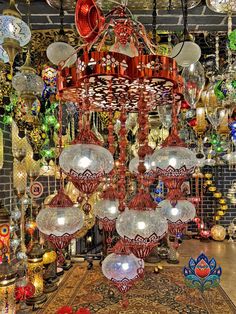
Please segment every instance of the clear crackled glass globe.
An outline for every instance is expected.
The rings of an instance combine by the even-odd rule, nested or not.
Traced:
[[[132,253],[127,255],[123,254],[119,254],[113,253],[107,256],[102,263],[102,271],[105,277],[109,279],[110,280],[114,279],[117,281],[121,281],[125,278],[131,280],[137,277],[138,275],[138,271],[140,268],[144,268],[144,262],[133,254]]]
[[[195,216],[196,214],[196,210],[193,204],[190,202],[186,200],[178,200],[176,204],[172,203],[168,200],[163,200],[163,201],[159,203],[160,210],[164,217],[171,223],[175,223],[180,222],[185,223],[192,220]]]
[[[153,235],[155,235],[157,241],[157,238],[161,238],[167,232],[168,226],[166,218],[161,214],[159,210],[141,210],[127,209],[119,215],[116,222],[116,229],[119,235],[123,238],[128,238],[133,240],[140,236],[144,239],[149,239]]]
[[[114,164],[114,160],[112,154],[106,149],[98,145],[90,144],[75,144],[68,147],[64,148],[59,158],[60,167],[67,173],[74,172],[81,174],[88,170],[92,173],[98,174],[109,173],[113,168]]]
[[[139,161],[139,157],[134,157],[134,158],[130,160],[129,166],[129,170],[131,173],[135,173],[135,174],[139,173],[138,171]],[[151,155],[147,155],[144,160],[144,164],[146,168],[146,172],[148,172],[152,170],[153,168],[152,169],[151,159]]]
[[[157,168],[164,170],[168,168],[169,167],[171,167],[175,169],[180,169],[185,166],[187,170],[192,169],[192,172],[193,171],[197,164],[197,159],[194,153],[189,149],[184,147],[176,146],[168,146],[157,150],[154,152],[151,158],[151,163],[152,167]]]
[[[74,207],[63,208],[57,207],[49,207],[41,209],[36,219],[37,226],[40,232],[46,235],[62,236],[67,233],[69,234],[73,234],[82,228],[84,221],[84,214],[82,210],[78,208]]]
[[[19,72],[13,77],[12,82],[12,84],[15,90],[20,94],[28,93],[32,93],[35,95],[41,95],[43,91],[44,87],[44,83],[41,77],[34,73],[23,73]]]
[[[99,219],[108,218],[109,220],[113,220],[117,218],[119,214],[119,202],[120,201],[116,200],[102,199],[104,200],[100,200],[94,204],[94,213]]]

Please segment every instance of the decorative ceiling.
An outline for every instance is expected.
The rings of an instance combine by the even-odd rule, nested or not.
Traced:
[[[205,6],[205,1],[196,1],[201,3],[188,11],[189,16],[188,19],[189,30],[194,31],[206,31],[210,32],[223,31],[227,31],[227,16],[224,14],[217,13],[210,10]],[[31,21],[32,29],[36,30],[58,28],[60,24],[59,11],[51,7],[47,4],[46,0],[31,0]],[[181,9],[175,9],[169,10],[157,9],[157,30],[181,31],[183,27],[183,21]],[[135,17],[147,27],[147,29],[152,29],[152,0],[135,1],[129,1],[133,3],[130,7]],[[65,26],[68,28],[74,26],[74,10],[69,11],[65,11]],[[18,0],[18,8],[22,14],[24,19],[27,20],[25,15],[27,11],[26,0]],[[9,5],[7,0],[0,0],[0,12]],[[104,8],[107,8],[109,0],[100,0]],[[157,0],[157,4],[158,8],[162,4],[169,1]],[[233,19],[233,27],[236,27],[236,15]],[[139,3],[143,3],[143,8],[142,10]]]

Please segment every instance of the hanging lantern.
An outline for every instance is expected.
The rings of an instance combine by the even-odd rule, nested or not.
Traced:
[[[178,65],[184,67],[188,67],[198,62],[201,56],[201,48],[195,43],[191,41],[184,41],[186,42],[181,42],[174,46],[172,52],[171,57],[174,58]]]
[[[142,182],[144,185],[145,186],[149,186],[154,182],[156,175],[153,167],[152,166],[151,159],[151,155],[146,155],[144,159],[144,165],[146,169],[145,173],[143,174],[142,175]],[[130,161],[129,166],[129,171],[137,177],[139,174],[138,170],[139,162],[139,157],[135,157]]]
[[[0,131],[0,169],[2,169],[4,161],[4,147],[3,132],[1,128]]]
[[[12,67],[16,54],[19,52],[23,46],[27,45],[31,38],[31,34],[29,26],[23,21],[20,12],[16,8],[14,0],[10,0],[10,4],[8,8],[4,9],[0,18],[0,45],[1,43],[3,48],[7,53],[9,58],[9,62]]]
[[[8,264],[6,256],[5,258],[4,256],[2,264],[0,264],[0,313],[15,314],[16,312],[15,289],[16,275],[15,271],[12,269],[11,265]]]
[[[183,231],[186,227],[187,223],[192,220],[193,220],[196,214],[196,210],[193,204],[190,202],[186,200],[179,200],[176,202],[172,202],[168,200],[164,200],[159,203],[160,210],[163,216],[167,219],[169,232],[173,235],[177,235],[183,232]]]
[[[52,242],[58,251],[58,260],[62,265],[64,262],[64,257],[62,251],[63,248],[67,246],[78,230],[82,228],[84,221],[84,215],[81,209],[73,207],[73,203],[63,190],[61,189],[55,197],[51,201],[48,206],[48,207],[41,209],[36,219],[37,226],[40,232],[45,236],[48,241]]]
[[[184,95],[185,99],[193,109],[196,105],[200,98],[200,97],[205,85],[205,76],[204,69],[200,62],[199,61],[197,62],[192,64],[188,67],[185,67],[182,72],[182,74],[184,85]]]
[[[31,305],[43,303],[45,302],[47,298],[44,292],[43,270],[43,257],[44,251],[41,247],[40,244],[35,242],[32,247],[30,251],[27,254],[28,258],[27,273],[29,280],[30,283],[35,287],[35,291],[33,296],[30,298],[26,300],[26,304]]]
[[[33,153],[32,149],[28,151],[27,152],[25,159],[25,166],[27,174],[30,178],[35,178],[39,176],[40,172],[41,164],[41,160],[39,160],[37,161],[33,159]]]
[[[85,127],[80,133],[79,137],[68,147],[64,148],[59,158],[60,167],[62,168],[65,174],[69,176],[71,180],[77,189],[85,194],[92,194],[96,189],[104,176],[111,172],[114,166],[114,162],[112,154],[106,149],[99,145],[100,143],[92,132],[92,131]],[[87,202],[84,207],[92,207]]]
[[[124,295],[130,290],[137,280],[143,276],[144,270],[144,262],[129,251],[125,245],[120,240],[112,249],[113,253],[108,255],[104,260],[102,264],[102,271],[105,277],[110,280],[113,285]],[[128,306],[127,301],[123,300],[123,306]]]
[[[212,238],[216,241],[223,241],[225,239],[226,235],[226,230],[223,226],[219,225],[214,225],[211,229],[211,234]]]
[[[7,209],[5,209],[0,203],[0,263],[1,263],[3,255],[7,256],[8,262],[10,258],[10,214]]]
[[[198,102],[196,108],[196,121],[197,123],[195,129],[197,133],[197,134],[202,135],[205,133],[207,126],[207,122],[205,116],[205,106],[200,102]]]
[[[13,167],[13,186],[16,190],[19,195],[25,193],[27,185],[27,174],[25,168],[25,164],[15,159],[14,158]]]
[[[120,235],[124,242],[136,256],[140,258],[144,258],[148,256],[152,249],[157,245],[159,241],[166,233],[168,228],[166,219],[162,215],[159,211],[156,210],[156,203],[152,200],[150,195],[145,192],[141,190],[130,202],[127,209],[118,216],[116,223],[116,229],[119,235]]]
[[[12,84],[14,88],[25,104],[25,112],[22,112],[23,114],[24,119],[28,120],[28,115],[31,116],[32,112],[32,108],[33,104],[36,99],[37,96],[41,96],[44,88],[44,83],[41,77],[36,74],[36,70],[34,70],[31,64],[31,60],[29,51],[28,51],[24,65],[20,68],[20,72],[16,73],[12,80]],[[31,120],[29,116],[30,122]]]

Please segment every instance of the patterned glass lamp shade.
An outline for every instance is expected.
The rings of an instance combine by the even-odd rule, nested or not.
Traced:
[[[158,169],[166,171],[168,174],[168,172],[173,170],[174,171],[181,172],[181,170],[185,169],[189,171],[190,173],[193,172],[195,167],[197,163],[197,160],[194,153],[189,149],[184,147],[176,146],[168,146],[160,149],[156,150],[152,156],[152,166]]]
[[[183,42],[185,43],[181,42],[174,46],[171,57],[174,58],[178,65],[184,67],[188,67],[192,64],[195,63],[200,60],[201,54],[201,48],[195,43],[191,41],[187,41]]]
[[[186,200],[179,200],[175,203],[177,204],[171,204],[170,200],[165,200],[159,203],[159,204],[161,212],[166,219],[170,223],[186,223],[190,221],[194,218],[196,214],[196,210],[193,204],[190,202]]]
[[[15,290],[16,274],[8,263],[6,258],[4,258],[3,262],[0,266],[0,313],[13,314],[17,313],[16,312]]]
[[[4,62],[5,63],[9,62],[9,58],[7,53],[0,44],[0,60]]]
[[[236,2],[233,0],[206,0],[206,3],[209,9],[215,12],[220,13],[226,13],[232,11],[230,12],[235,13],[236,11]]]
[[[10,4],[8,8],[4,10],[2,15],[0,15],[0,43],[8,54],[10,63],[13,64],[15,56],[20,49],[20,48],[28,44],[31,38],[31,32],[29,27],[22,19],[20,12],[16,9],[14,0],[10,0]]]

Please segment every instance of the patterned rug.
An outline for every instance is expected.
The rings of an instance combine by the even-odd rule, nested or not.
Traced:
[[[127,309],[122,308],[120,303],[121,297],[114,287],[112,287],[102,274],[99,265],[92,270],[87,270],[86,265],[75,265],[71,270],[67,272],[63,279],[57,292],[51,295],[41,310],[36,313],[41,314],[54,314],[58,308],[64,305],[68,305],[78,307],[90,307],[91,313],[106,314],[176,314],[180,313],[203,314],[231,314],[236,313],[236,308],[227,295],[221,287],[207,291],[202,294],[198,291],[186,287],[182,273],[181,267],[166,267],[158,274],[153,274],[153,267],[146,267],[145,275],[145,279],[138,282],[128,293],[129,305]],[[111,288],[115,292],[111,295]]]

